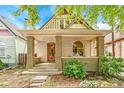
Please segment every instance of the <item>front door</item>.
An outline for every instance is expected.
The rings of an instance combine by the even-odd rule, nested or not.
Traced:
[[[47,43],[47,61],[50,62],[55,62],[55,43],[53,42],[49,42],[51,43]]]

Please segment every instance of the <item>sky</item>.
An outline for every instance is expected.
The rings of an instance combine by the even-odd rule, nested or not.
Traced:
[[[13,5],[0,5],[0,16],[3,16],[4,17],[12,23],[14,24],[21,29],[25,28],[24,27],[24,22],[26,17],[27,19],[27,13],[25,10],[23,13],[22,12],[20,16],[14,16],[11,14],[19,8],[19,6]],[[46,6],[48,7],[44,6],[40,6],[39,8],[38,6],[38,10],[41,20],[40,21],[36,26],[36,28],[40,28],[45,22],[51,18],[54,12],[55,8],[55,6]]]
[[[27,13],[25,10],[23,13],[22,12],[20,16],[14,16],[11,14],[19,8],[19,6],[17,5],[0,5],[0,16],[3,16],[4,17],[9,21],[17,26],[18,28],[23,29],[24,27],[24,21],[26,17],[27,19]],[[51,18],[54,12],[56,6],[54,5],[48,5],[47,7],[42,5],[43,6],[38,7],[38,12],[40,16],[41,20],[40,21],[36,26],[36,29],[40,28],[41,26]],[[98,20],[98,24],[96,25],[100,28],[98,29],[106,29],[107,30],[111,28],[107,25],[109,24],[104,24],[101,22],[102,18],[100,15],[97,20]]]

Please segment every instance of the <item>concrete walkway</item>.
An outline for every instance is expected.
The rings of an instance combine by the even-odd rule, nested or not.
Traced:
[[[47,80],[48,76],[36,76],[33,78],[32,79],[30,83],[30,88],[41,88],[43,83]]]
[[[63,71],[59,71],[55,63],[43,63],[39,64],[35,65],[36,66],[31,69],[29,69],[27,70],[22,72],[21,74],[24,75],[29,75],[33,76],[31,75],[35,76],[32,78],[30,82],[30,86],[28,87],[33,88],[38,88],[42,87],[42,85],[47,79],[49,75],[54,75],[63,73],[61,72]]]

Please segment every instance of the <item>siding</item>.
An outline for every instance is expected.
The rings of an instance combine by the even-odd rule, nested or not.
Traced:
[[[11,58],[6,60],[4,59],[1,60],[5,63],[15,64],[16,62],[16,56],[15,58],[16,53],[15,48],[16,48],[15,43],[15,37],[13,36],[5,36],[7,37],[3,36],[0,36],[0,41],[4,42],[6,45],[6,47],[5,52],[6,50],[6,55],[12,56],[11,57]]]
[[[16,36],[15,38],[16,46],[16,50],[15,48],[16,52],[16,64],[18,64],[18,57],[19,53],[27,53],[27,47],[26,40],[24,40]]]
[[[35,45],[35,53],[37,53],[37,56],[40,57],[41,57],[42,62],[47,62],[47,43],[51,42],[55,42],[55,37],[47,37],[43,38],[43,41],[38,41]]]
[[[36,45],[36,50],[35,50],[37,54],[38,57],[41,57],[41,59],[43,62],[47,62],[47,42],[43,41],[42,42],[38,42]]]
[[[68,28],[82,28],[87,29],[86,26],[85,26],[82,24],[73,24]]]
[[[122,40],[115,43],[115,55],[116,57],[120,57],[124,58],[124,40]],[[109,45],[105,45],[105,52],[108,53],[112,53],[112,44],[107,44]]]
[[[79,60],[81,64],[83,64],[87,71],[97,71],[98,69],[98,58],[96,57],[81,57],[79,58],[80,57],[76,58],[75,59]],[[67,61],[74,58],[68,57],[63,57],[62,60],[62,64],[63,66],[61,67],[64,67],[65,62],[69,62]]]

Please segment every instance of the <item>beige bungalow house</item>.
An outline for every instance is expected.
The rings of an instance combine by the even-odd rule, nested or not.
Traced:
[[[70,19],[67,20],[67,13],[65,13],[61,16],[54,16],[47,22],[38,30],[19,30],[23,35],[27,37],[27,63],[26,67],[28,68],[32,68],[35,64],[36,59],[34,54],[37,54],[37,58],[40,58],[42,63],[43,62],[53,63],[57,64],[58,69],[61,71],[64,65],[62,64],[68,60],[74,58],[80,60],[81,63],[85,64],[87,71],[96,71],[99,60],[100,57],[104,55],[104,36],[110,33],[111,33],[111,31],[99,30],[95,30],[83,19],[76,18]]]

